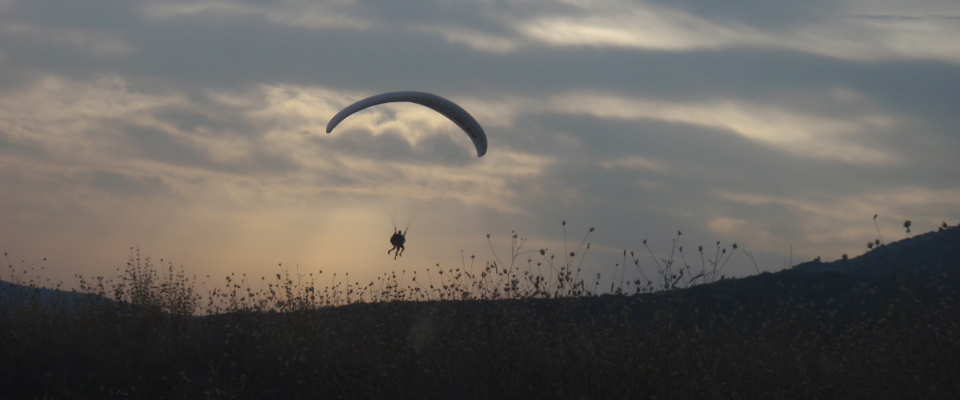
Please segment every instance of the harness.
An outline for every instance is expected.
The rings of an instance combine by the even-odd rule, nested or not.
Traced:
[[[405,239],[404,235],[399,233],[395,233],[391,238],[390,240],[391,244],[397,247],[404,245],[405,241]]]

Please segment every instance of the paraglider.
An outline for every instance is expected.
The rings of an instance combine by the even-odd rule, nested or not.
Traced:
[[[476,149],[478,157],[482,157],[487,151],[487,140],[484,130],[476,120],[464,109],[451,101],[439,96],[430,93],[414,91],[399,91],[379,94],[362,99],[344,108],[331,118],[326,127],[326,132],[330,134],[338,124],[351,115],[366,108],[385,103],[396,102],[409,102],[419,104],[432,109],[443,115],[458,125],[470,138]]]
[[[393,247],[387,251],[388,256],[393,251],[395,260],[400,256],[401,256],[405,248],[405,231],[395,228],[394,234],[390,237],[390,242]]]
[[[339,123],[353,114],[370,107],[386,103],[397,102],[408,102],[423,105],[441,114],[453,122],[465,132],[471,140],[476,150],[478,157],[482,157],[487,151],[487,140],[485,132],[478,122],[464,109],[450,100],[430,93],[414,91],[397,91],[384,93],[368,97],[355,102],[344,108],[332,117],[327,123],[326,132],[331,133]],[[406,235],[409,228],[398,229],[395,224],[393,233],[390,239],[391,248],[387,250],[387,254],[393,253],[395,260],[402,255],[405,249]]]

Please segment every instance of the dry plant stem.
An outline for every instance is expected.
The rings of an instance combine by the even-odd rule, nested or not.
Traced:
[[[884,243],[881,232],[880,231],[878,221],[878,214],[875,214],[873,221],[877,235],[877,240],[882,244]]]
[[[644,247],[647,249],[648,253],[653,260],[659,270],[661,271],[664,269],[662,265],[655,255],[652,251],[648,244],[644,241]]]
[[[745,247],[741,247],[742,251],[749,257],[755,268],[756,273],[759,274],[761,273],[759,266],[754,257]]]

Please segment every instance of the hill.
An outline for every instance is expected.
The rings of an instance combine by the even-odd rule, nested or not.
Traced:
[[[801,264],[784,271],[716,282],[683,290],[628,296],[374,303],[284,312],[236,312],[200,317],[166,314],[149,307],[139,312],[118,313],[111,307],[96,307],[69,315],[19,314],[0,320],[0,359],[9,360],[0,370],[0,396],[197,398],[571,398],[958,398],[960,389],[960,313],[960,229],[954,228],[887,244],[854,259]]]
[[[107,299],[93,294],[30,286],[17,284],[0,280],[0,311],[10,311],[28,307],[39,307],[53,311],[75,311],[86,305],[93,304],[99,304],[111,302]]]

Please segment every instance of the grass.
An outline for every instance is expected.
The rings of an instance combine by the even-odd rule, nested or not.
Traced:
[[[752,261],[750,253],[737,244],[690,251],[678,231],[667,254],[657,255],[645,242],[643,251],[625,251],[609,286],[602,288],[600,276],[583,276],[592,228],[575,244],[558,255],[547,249],[525,249],[526,240],[513,232],[509,254],[498,255],[489,236],[492,261],[484,262],[465,256],[459,268],[434,267],[424,273],[403,270],[386,273],[369,282],[350,281],[350,276],[291,273],[280,264],[275,274],[254,279],[232,273],[210,290],[170,262],[155,262],[134,249],[113,278],[78,276],[80,292],[97,295],[83,298],[82,307],[68,309],[37,300],[0,306],[0,398],[775,398],[960,398],[960,306],[960,228],[941,227],[940,231],[876,247],[864,255],[830,263],[810,262],[785,271],[725,280],[724,269],[736,255]],[[8,276],[37,288],[44,282],[10,266]],[[624,279],[628,267],[640,278]]]

